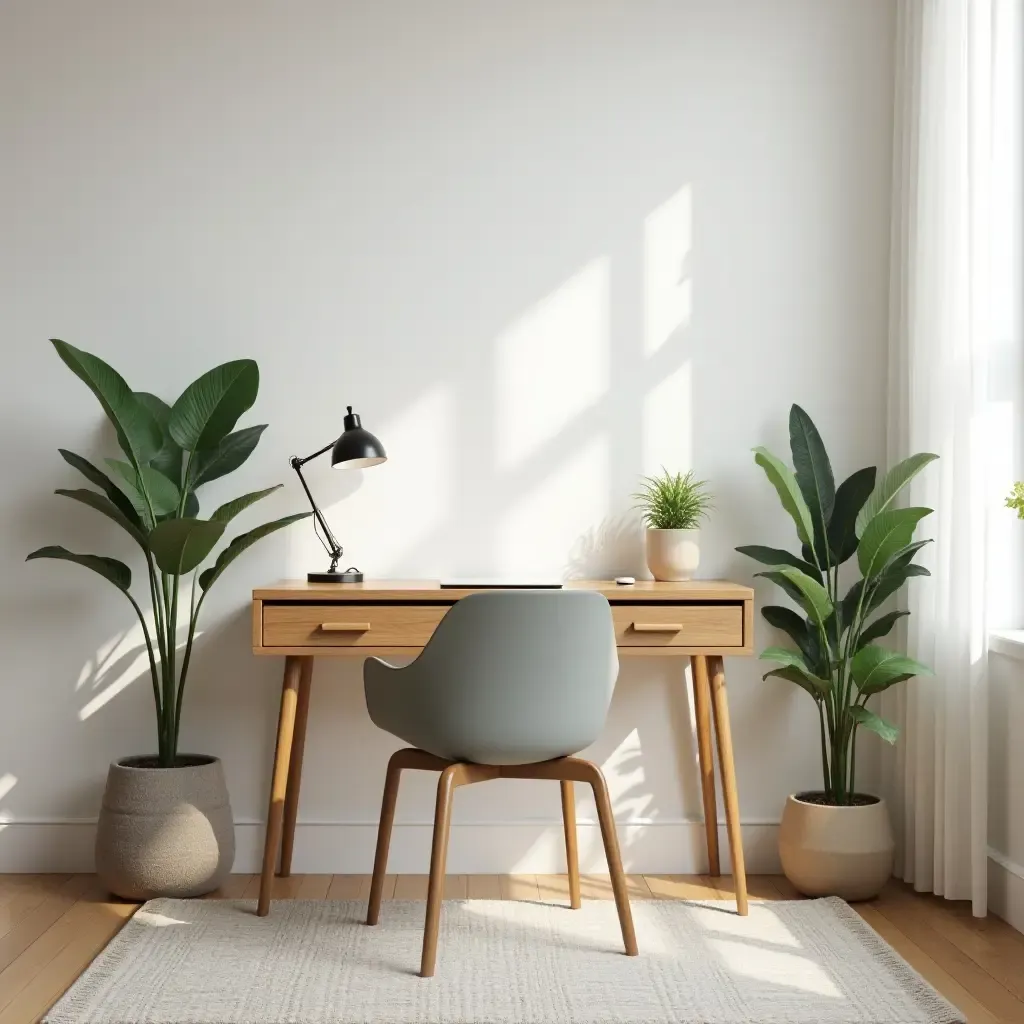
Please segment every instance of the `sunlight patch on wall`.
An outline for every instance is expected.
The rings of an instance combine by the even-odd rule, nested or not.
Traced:
[[[9,772],[0,777],[0,799],[6,797],[18,782],[18,777]],[[0,831],[6,828],[7,824],[11,822],[13,816],[8,812],[6,808],[0,808]]]
[[[498,337],[495,346],[496,442],[498,467],[506,470],[522,462],[544,444],[553,440],[579,414],[604,396],[609,386],[609,259],[604,257],[593,260],[551,294],[538,302]]]
[[[643,753],[638,731],[635,727],[618,745],[601,766],[607,782],[610,798],[616,818],[625,822],[638,818],[643,818],[654,797],[647,789],[643,764]]]
[[[655,473],[664,466],[672,472],[685,471],[692,467],[692,439],[693,405],[691,363],[687,361],[676,370],[662,380],[649,391],[644,403],[643,420],[643,471],[647,474]]]
[[[608,514],[609,476],[607,441],[603,435],[544,467],[537,483],[524,492],[503,514],[497,527],[494,547],[497,572],[517,576],[532,573],[559,578],[566,570],[566,558],[581,534]]]
[[[646,217],[644,227],[644,351],[649,355],[659,350],[676,331],[690,323],[692,309],[692,288],[688,262],[692,241],[692,189],[687,184]]]
[[[80,674],[76,690],[80,692],[86,689],[94,694],[78,712],[78,719],[84,722],[137,680],[149,676],[150,665],[141,625],[137,624],[99,648],[96,656],[88,661]],[[179,610],[177,651],[183,652],[186,640],[188,607]],[[182,582],[183,600],[187,602],[187,587]],[[150,632],[156,642],[153,624],[149,622]],[[204,634],[198,629],[195,634],[196,641]]]
[[[18,783],[18,779],[14,774],[7,772],[0,779],[0,799],[3,799],[14,787]]]

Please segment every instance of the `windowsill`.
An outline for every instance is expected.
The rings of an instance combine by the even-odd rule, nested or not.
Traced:
[[[1008,630],[1004,629],[992,631],[989,635],[989,650],[1008,657],[1024,661],[1024,630]]]

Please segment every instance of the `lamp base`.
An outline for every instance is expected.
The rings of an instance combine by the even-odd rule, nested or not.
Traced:
[[[311,572],[307,574],[307,581],[313,583],[362,583],[364,579],[364,574],[360,571],[351,569],[343,572]]]

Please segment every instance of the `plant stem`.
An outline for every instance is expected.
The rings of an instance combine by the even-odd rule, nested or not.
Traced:
[[[157,716],[159,724],[161,716],[161,698],[158,680],[156,661],[152,639],[142,609],[131,594],[125,590],[125,595],[131,603],[137,614],[142,627],[150,665],[151,679]]]
[[[167,709],[170,763],[167,767],[173,766],[177,751],[177,738],[175,726],[176,716],[176,694],[177,684],[175,668],[176,660],[176,634],[180,577],[176,575],[169,577],[165,575],[165,580],[169,580],[171,604],[168,619],[169,661]]]
[[[855,785],[856,765],[856,740],[858,724],[854,722],[851,729],[850,740],[850,756],[849,779],[848,787],[852,803],[856,791]]]
[[[178,734],[183,703],[183,694],[187,678],[195,631],[199,613],[205,595],[205,591],[196,603],[196,584],[198,577],[198,573],[193,575],[191,592],[190,613],[190,622],[188,635],[180,672],[177,695],[175,714],[175,736]]]
[[[822,769],[823,775],[823,785],[827,796],[831,797],[831,785],[829,775],[829,766],[826,737],[826,728],[825,717],[823,707],[823,700],[817,701],[819,717],[821,748]]]
[[[173,727],[175,676],[174,666],[176,643],[176,618],[173,610],[168,575],[162,572],[161,582],[164,610],[164,627],[166,654],[163,676],[164,718],[161,724],[165,740],[165,749],[163,767],[171,767],[174,757],[173,740]]]

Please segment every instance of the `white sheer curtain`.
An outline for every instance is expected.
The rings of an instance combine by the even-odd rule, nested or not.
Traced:
[[[932,507],[936,513],[924,521],[919,536],[935,538],[919,559],[933,572],[931,579],[914,579],[906,594],[908,653],[935,668],[935,678],[917,680],[884,694],[881,712],[903,728],[897,746],[883,753],[883,790],[891,803],[897,846],[897,875],[923,889],[954,899],[971,899],[975,915],[987,912],[987,765],[986,636],[992,611],[992,497],[1009,483],[999,477],[999,450],[1009,442],[993,414],[991,379],[994,366],[996,291],[1002,279],[993,261],[1009,211],[997,208],[1002,186],[998,121],[1006,115],[1004,52],[998,44],[1000,30],[1019,15],[1018,0],[899,0],[894,154],[889,407],[889,464],[916,451],[932,451],[941,458],[913,481],[906,503]]]

